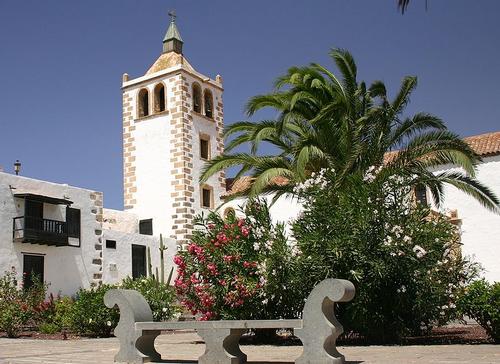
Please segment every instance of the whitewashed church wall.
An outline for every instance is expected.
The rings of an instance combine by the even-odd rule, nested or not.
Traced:
[[[137,185],[136,198],[137,202],[134,208],[129,211],[138,215],[140,219],[153,218],[153,231],[155,236],[162,232],[165,236],[171,235],[172,219],[173,211],[171,195],[172,189],[170,169],[170,116],[162,114],[158,116],[153,116],[136,124],[136,129],[133,133],[135,140],[135,145],[136,187]]]
[[[463,255],[468,255],[473,257],[475,261],[481,263],[484,269],[484,277],[490,281],[500,281],[500,215],[490,212],[474,199],[452,186],[445,186],[443,210],[457,210],[458,216],[462,221],[462,233],[461,238]],[[477,178],[484,184],[494,191],[500,197],[500,156],[484,157],[483,162],[478,167]],[[435,172],[452,170],[452,167],[445,167]]]
[[[299,215],[303,210],[302,204],[295,198],[293,198],[282,196],[270,207],[270,213],[273,223],[284,223],[289,235],[291,232],[291,227],[290,223],[299,216]],[[226,209],[230,207],[234,209],[237,216],[243,216],[242,209],[245,205],[247,199],[239,198],[225,203],[220,209],[220,213],[223,213]],[[264,197],[270,205],[272,200],[272,195]]]

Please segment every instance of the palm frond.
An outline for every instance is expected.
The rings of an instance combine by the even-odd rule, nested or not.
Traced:
[[[443,172],[436,177],[443,182],[451,185],[474,198],[477,201],[485,208],[495,213],[500,214],[500,201],[493,191],[476,179],[463,174],[459,172]]]
[[[394,115],[400,114],[409,102],[410,95],[417,85],[417,77],[413,76],[406,76],[403,80],[399,91],[392,103],[392,108]]]

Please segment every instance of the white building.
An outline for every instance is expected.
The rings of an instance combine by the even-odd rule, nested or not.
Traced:
[[[89,287],[92,282],[118,283],[127,276],[137,277],[146,274],[146,251],[149,246],[152,253],[152,266],[159,267],[159,241],[157,237],[149,235],[148,222],[143,222],[140,235],[140,220],[133,214],[103,209],[103,196],[100,192],[18,176],[0,172],[0,272],[15,270],[20,282],[26,280],[26,284],[30,284],[32,271],[49,283],[49,292],[72,295],[81,287]],[[168,239],[163,242],[170,248],[166,255],[175,250],[175,241]]]
[[[463,254],[472,257],[484,267],[484,277],[490,281],[500,281],[500,215],[494,213],[487,210],[474,199],[452,186],[446,185],[444,192],[444,202],[440,212],[448,214],[452,210],[460,220],[462,249]],[[494,132],[463,138],[484,160],[477,167],[477,178],[498,196],[500,196],[500,132]],[[270,210],[274,222],[288,222],[298,216],[302,209],[300,202],[295,199],[281,197]],[[233,183],[228,194],[244,190],[248,187],[250,181],[249,177],[244,177]],[[240,206],[244,206],[245,199],[239,198],[227,203],[224,207],[224,211],[229,208],[233,208],[237,210]],[[453,170],[455,166],[443,166],[434,172],[439,172]]]

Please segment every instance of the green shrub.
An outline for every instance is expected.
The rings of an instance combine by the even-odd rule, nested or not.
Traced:
[[[38,328],[41,333],[48,334],[52,334],[56,333],[60,331],[60,327],[56,324],[54,323],[42,322],[38,327]]]
[[[180,313],[180,308],[175,303],[176,297],[174,289],[166,284],[163,284],[154,278],[152,277],[133,279],[128,277],[121,283],[121,288],[126,289],[132,289],[141,293],[148,303],[152,311],[154,321],[165,321],[170,319]]]
[[[22,329],[23,325],[26,324],[30,317],[29,312],[24,309],[22,305],[18,302],[11,302],[0,305],[0,330],[5,331],[8,337],[17,337]]]
[[[197,217],[195,222],[198,228],[194,231],[193,241],[186,250],[178,253],[174,260],[178,267],[175,285],[177,292],[182,299],[181,303],[201,320],[220,319],[258,319],[288,317],[296,315],[297,307],[301,302],[297,303],[291,282],[293,274],[293,248],[288,246],[282,225],[274,226],[271,221],[267,205],[260,201],[249,201],[245,208],[245,218],[238,218],[232,212],[225,219],[213,211],[205,218]]]
[[[62,297],[55,302],[55,314],[53,318],[53,322],[58,326],[60,330],[71,327],[71,321],[72,307],[74,304],[74,300],[70,297]]]
[[[493,339],[496,343],[500,343],[500,282],[496,282],[492,284],[489,283],[483,279],[474,282],[467,286],[464,294],[460,296],[457,304],[461,313],[470,317],[477,321]]]
[[[105,306],[103,298],[105,293],[110,289],[117,288],[113,285],[102,284],[90,286],[90,289],[80,289],[76,296],[76,300],[70,308],[69,319],[69,326],[72,331],[78,334],[101,337],[109,337],[119,318],[119,314],[116,308],[110,309]]]
[[[457,317],[456,298],[463,288],[477,273],[477,267],[462,258],[459,253],[458,230],[445,216],[431,212],[427,207],[414,202],[405,177],[392,177],[380,183],[371,182],[369,176],[352,176],[344,188],[340,189],[335,184],[335,172],[324,171],[296,189],[304,200],[304,211],[292,227],[302,254],[299,259],[299,268],[302,272],[300,285],[296,287],[296,293],[305,298],[315,284],[327,277],[347,279],[353,282],[356,288],[356,296],[352,303],[339,305],[339,315],[346,332],[355,332],[371,342],[399,342],[405,335],[420,334]]]

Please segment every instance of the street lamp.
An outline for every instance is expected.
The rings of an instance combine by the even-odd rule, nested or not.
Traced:
[[[19,160],[15,160],[17,161],[14,164],[14,170],[16,175],[19,175],[19,173],[21,169],[21,164]]]

